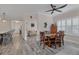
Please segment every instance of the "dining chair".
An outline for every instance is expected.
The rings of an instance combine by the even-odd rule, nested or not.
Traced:
[[[56,47],[55,44],[55,38],[54,37],[50,37],[49,42],[49,46],[55,48]]]
[[[57,32],[55,38],[55,48],[60,47],[61,47],[61,41],[62,41],[61,37],[60,32]]]
[[[64,31],[59,31],[61,36],[62,43],[64,46]]]
[[[44,48],[46,46],[51,47],[51,45],[50,42],[51,44],[50,37],[46,36],[45,36],[44,43]]]
[[[47,44],[48,46],[48,38],[46,37],[44,32],[40,32],[40,47],[42,43],[43,45],[43,50]]]
[[[43,42],[44,40],[44,32],[40,32],[40,46]]]

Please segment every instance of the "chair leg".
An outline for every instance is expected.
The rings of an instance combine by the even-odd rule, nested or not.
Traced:
[[[62,40],[62,44],[64,45],[64,40]]]
[[[51,47],[51,42],[52,41],[48,40],[48,46]]]
[[[64,41],[63,44],[64,46]]]
[[[59,44],[59,47],[61,47],[61,41]]]
[[[45,49],[45,43],[43,43],[43,49]]]
[[[57,48],[56,45],[56,41],[54,47],[55,45],[55,50]]]
[[[63,37],[61,37],[62,41],[63,46],[64,45],[64,41]]]

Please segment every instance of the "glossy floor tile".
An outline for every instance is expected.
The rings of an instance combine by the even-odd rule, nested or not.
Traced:
[[[27,41],[23,40],[21,36],[17,34],[13,36],[13,38],[12,42],[11,42],[7,45],[6,46],[4,45],[0,46],[0,54],[3,55],[76,55],[74,54],[78,55],[79,53],[79,44],[73,43],[70,41],[68,41],[68,39],[71,39],[67,37],[65,37],[65,45],[60,48],[56,49],[51,48],[47,47],[46,46],[44,50],[42,47],[42,45],[41,47],[38,40],[37,42],[37,38],[35,36],[33,37],[28,37],[28,40]],[[66,39],[67,39],[67,40],[66,40]]]

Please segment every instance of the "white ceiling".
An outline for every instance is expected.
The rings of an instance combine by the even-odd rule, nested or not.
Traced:
[[[1,16],[3,12],[5,12],[7,17],[11,18],[12,19],[20,19],[27,14],[28,15],[30,13],[36,13],[40,12],[41,13],[50,15],[50,12],[46,13],[48,12],[44,12],[52,8],[50,6],[49,4],[9,4],[5,5],[7,4],[3,4],[1,5],[0,3],[0,14]],[[66,12],[70,10],[72,10],[78,7],[79,7],[79,5],[68,5],[68,6],[60,10],[64,11],[62,13]],[[54,16],[58,14],[61,14],[57,12],[54,14],[52,15]],[[56,6],[61,6],[59,4]]]

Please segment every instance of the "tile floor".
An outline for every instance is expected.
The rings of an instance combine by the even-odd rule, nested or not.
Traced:
[[[65,45],[63,47],[56,49],[51,48],[47,47],[44,49],[41,48],[43,47],[39,45],[39,41],[36,41],[36,37],[27,38],[29,39],[26,41],[22,39],[20,35],[17,34],[13,36],[13,38],[12,42],[5,46],[3,45],[4,46],[0,46],[0,54],[3,55],[79,55],[79,44],[77,44],[68,40],[70,40],[70,38],[66,37],[65,38]],[[67,39],[67,40],[66,41],[66,39]]]

